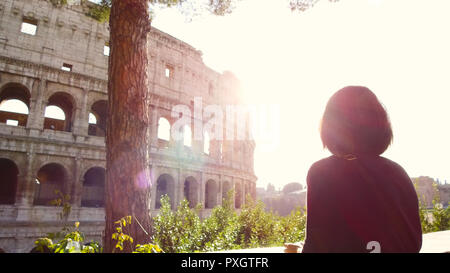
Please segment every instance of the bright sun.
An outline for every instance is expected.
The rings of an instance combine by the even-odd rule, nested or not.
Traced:
[[[172,10],[159,14],[153,22],[154,26],[202,50],[205,64],[219,71],[230,70],[241,79],[245,102],[252,104],[267,104],[277,106],[280,110],[278,122],[279,140],[275,146],[270,141],[256,140],[255,171],[258,178],[257,186],[264,186],[271,183],[279,187],[294,181],[305,183],[306,173],[313,162],[329,154],[321,145],[318,130],[319,122],[328,98],[337,90],[347,85],[365,85],[375,93],[386,107],[391,118],[394,132],[394,142],[384,155],[401,164],[411,177],[423,175],[450,181],[450,170],[446,164],[450,149],[448,142],[450,138],[449,118],[450,84],[447,73],[450,69],[450,39],[447,34],[450,18],[447,13],[450,8],[450,1],[437,0],[426,2],[415,0],[390,1],[376,0],[344,0],[334,3],[319,1],[314,8],[302,13],[291,13],[285,1],[247,0],[239,3],[232,14],[225,17],[204,16],[188,23]]]

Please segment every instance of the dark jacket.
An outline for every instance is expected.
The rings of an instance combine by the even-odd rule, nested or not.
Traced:
[[[378,156],[359,157],[353,160],[348,160],[332,156],[314,163],[308,172],[307,181],[307,218],[306,239],[302,252],[372,252],[371,244],[379,245],[381,252],[419,252],[422,244],[422,235],[417,195],[410,178],[401,166],[391,160]]]

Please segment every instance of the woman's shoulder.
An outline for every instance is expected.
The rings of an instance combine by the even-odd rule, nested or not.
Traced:
[[[322,159],[321,159],[313,163],[309,169],[308,173],[308,177],[316,176],[314,175],[316,174],[323,174],[327,169],[331,169],[329,168],[337,163],[336,162],[337,157],[333,155],[330,156]]]
[[[377,160],[382,166],[383,166],[394,169],[398,170],[398,171],[406,173],[406,172],[402,166],[398,163],[392,160],[385,157],[379,156],[378,155]]]
[[[335,160],[336,156],[332,155],[331,156],[324,158],[321,159],[313,163],[310,168],[310,171],[326,167],[327,166],[333,162]]]
[[[379,156],[362,157],[358,158],[353,161],[349,161],[338,157],[332,154],[331,156],[321,159],[313,163],[309,169],[308,174],[311,175],[317,173],[323,173],[333,168],[341,166],[347,162],[352,162],[357,163],[359,162],[365,165],[369,165],[380,170],[385,169],[395,170],[402,173],[406,174],[406,172],[402,166],[394,161],[385,157]]]

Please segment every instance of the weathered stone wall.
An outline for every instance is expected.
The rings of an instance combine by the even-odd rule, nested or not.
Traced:
[[[429,208],[433,207],[433,200],[439,197],[440,195],[440,191],[439,191],[437,183],[431,178],[426,176],[421,176],[416,178],[412,178],[413,183],[415,184],[416,190],[419,200],[424,206]]]
[[[102,52],[109,39],[108,25],[97,22],[84,15],[86,6],[74,6],[55,8],[46,0],[5,0],[0,3],[0,103],[9,99],[19,99],[27,105],[29,113],[24,124],[13,126],[0,123],[0,162],[14,162],[16,175],[13,203],[0,204],[0,247],[8,252],[29,252],[33,246],[33,241],[48,232],[59,231],[63,225],[58,216],[61,209],[46,205],[35,205],[45,180],[42,170],[51,165],[63,174],[61,189],[70,196],[71,211],[68,217],[68,225],[76,221],[81,221],[80,229],[86,233],[88,238],[100,241],[104,225],[104,208],[81,206],[87,188],[84,184],[88,171],[96,168],[105,171],[105,141],[103,135],[94,133],[102,130],[102,122],[105,118],[104,107],[107,97],[107,71],[108,57]],[[169,177],[165,184],[170,184],[168,193],[176,205],[188,192],[192,199],[205,205],[205,200],[216,205],[220,204],[226,191],[234,188],[236,207],[243,203],[246,193],[255,196],[256,178],[253,171],[254,142],[246,140],[236,141],[211,141],[210,154],[203,153],[203,140],[192,140],[192,147],[186,147],[178,141],[163,142],[157,135],[159,117],[166,117],[172,125],[171,110],[174,105],[183,104],[191,107],[195,97],[201,97],[203,106],[213,104],[223,106],[239,103],[239,81],[230,73],[217,73],[203,64],[200,52],[189,45],[156,29],[152,29],[150,37],[149,60],[152,123],[149,129],[151,137],[151,171],[153,183],[151,208],[153,214],[158,213],[155,203],[158,181],[161,176]],[[65,121],[55,121],[43,116],[48,105],[56,105],[65,111],[66,117]],[[36,34],[32,35],[20,32],[23,20],[37,24]],[[96,125],[88,124],[89,113],[95,113],[98,121]],[[62,71],[63,64],[71,65],[72,71]],[[192,181],[192,188],[186,190],[187,180]],[[203,216],[208,215],[210,208],[201,212]],[[0,173],[8,171],[0,165]],[[166,77],[166,69],[170,69],[170,76]]]
[[[450,184],[447,184],[443,185],[439,185],[438,188],[440,201],[444,206],[448,206],[450,201]]]

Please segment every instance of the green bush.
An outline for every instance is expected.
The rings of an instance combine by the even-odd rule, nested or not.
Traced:
[[[201,251],[216,251],[230,249],[235,249],[240,247],[236,243],[238,236],[238,218],[233,206],[233,192],[229,191],[227,199],[223,199],[223,204],[212,209],[210,217],[206,218],[202,223],[202,238]]]
[[[38,238],[35,242],[35,246],[31,252],[44,253],[101,253],[103,250],[99,243],[95,242],[90,242],[86,244],[83,244],[84,238],[84,234],[78,230],[79,222],[75,222],[75,230],[66,229],[62,229],[64,230],[56,235],[60,236],[63,235],[63,238],[54,244],[52,238],[55,238],[55,234],[48,234],[48,236],[43,238]]]
[[[435,232],[439,231],[450,230],[450,202],[446,209],[435,199],[433,202],[433,209],[428,209],[421,204],[419,209],[422,228],[423,233]]]
[[[169,197],[166,195],[161,198],[161,206],[159,214],[153,219],[154,236],[153,238],[156,244],[160,246],[163,251],[172,253],[193,252],[200,250],[202,239],[202,224],[198,215],[200,207],[196,207],[194,210],[190,209],[188,201],[183,200],[175,212],[171,208]]]
[[[440,198],[436,190],[432,201],[433,207],[430,209],[425,206],[427,205],[423,203],[419,197],[419,214],[421,223],[422,231],[423,233],[427,233],[448,230],[450,229],[450,201],[446,209],[440,202]],[[417,191],[417,185],[414,181],[414,186]],[[437,185],[433,183],[433,187],[437,188]]]
[[[136,245],[133,252],[139,253],[172,252],[176,253],[187,252],[208,252],[234,249],[281,246],[285,243],[292,243],[301,241],[305,239],[306,214],[304,213],[305,209],[297,208],[287,216],[280,216],[270,211],[266,211],[263,201],[254,201],[248,196],[247,201],[238,214],[233,207],[233,192],[229,192],[228,197],[224,199],[221,206],[217,206],[211,210],[211,215],[203,220],[198,216],[202,206],[191,209],[187,200],[182,201],[176,210],[172,210],[168,196],[162,196],[161,201],[161,208],[159,214],[153,218],[152,233],[152,240],[155,244]],[[36,240],[35,247],[31,252],[66,253],[76,252],[87,253],[100,253],[104,250],[98,242],[83,243],[85,237],[78,229],[78,222],[74,228],[64,227],[61,232],[49,233],[46,237]],[[424,233],[446,230],[450,229],[450,206],[444,208],[435,197],[433,209],[427,209],[423,204],[419,202],[419,210],[422,227]],[[116,248],[120,250],[124,243],[133,243],[133,238],[124,233],[124,226],[132,224],[132,216],[127,216],[115,222],[116,230],[112,239],[117,241]],[[64,209],[60,216],[61,220],[66,220],[68,209],[63,206],[64,201],[62,198],[57,205]]]
[[[233,195],[231,191],[221,205],[211,209],[211,215],[203,220],[198,216],[202,206],[191,209],[187,200],[182,201],[176,210],[172,210],[168,196],[162,196],[161,201],[161,208],[159,214],[153,218],[152,231],[152,240],[155,244],[136,245],[133,252],[138,253],[172,252],[172,253],[193,252],[205,252],[244,248],[250,248],[276,246],[281,246],[286,242],[297,242],[304,239],[305,233],[306,216],[299,208],[287,216],[282,217],[270,212],[266,212],[263,201],[254,201],[249,196],[239,215],[233,207]],[[69,253],[73,252],[92,253],[102,252],[101,244],[94,242],[83,244],[84,236],[78,229],[78,222],[73,230],[66,227],[60,232],[51,234],[44,238],[40,238],[35,242],[36,246],[32,252]],[[132,223],[132,216],[127,216],[115,222],[116,231],[111,238],[116,241],[116,249],[121,250],[125,243],[133,244],[133,238],[126,234],[124,228]],[[60,238],[57,243],[53,243],[56,238]]]
[[[305,228],[306,224],[306,215],[302,209],[299,207],[292,211],[290,215],[285,217],[281,217],[280,222],[280,227],[279,232],[282,239],[279,243],[291,243],[303,241],[305,238],[306,232]]]
[[[238,218],[238,225],[239,231],[237,243],[243,248],[247,248],[264,247],[278,245],[280,241],[279,227],[280,223],[280,217],[270,212],[266,212],[264,204],[262,201],[255,201],[248,197],[247,198],[247,203],[244,205]]]

